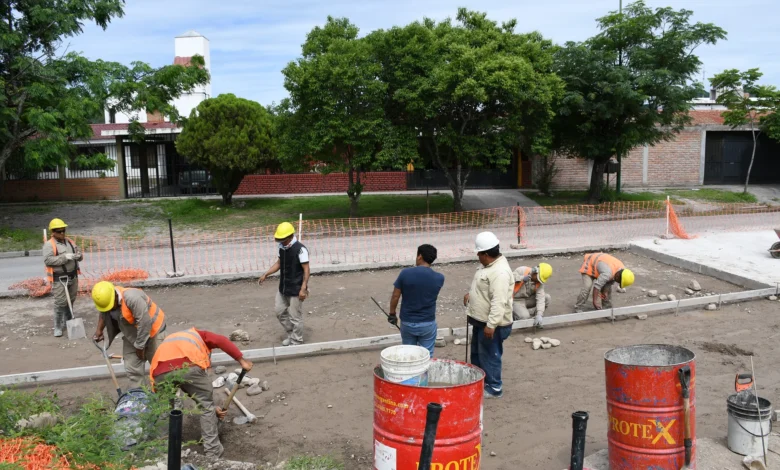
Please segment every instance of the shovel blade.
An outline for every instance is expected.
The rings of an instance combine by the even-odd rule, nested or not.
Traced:
[[[66,327],[69,340],[75,340],[79,339],[86,338],[86,334],[84,324],[82,318],[75,318],[66,322]]]

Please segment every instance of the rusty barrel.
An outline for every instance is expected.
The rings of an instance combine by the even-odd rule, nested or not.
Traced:
[[[690,413],[693,447],[691,466],[695,469],[695,356],[693,352],[682,347],[667,345],[635,345],[612,349],[605,354],[606,389],[608,418],[608,445],[610,470],[678,470],[684,465],[684,417],[682,391],[678,370],[686,366],[690,366]]]
[[[374,470],[417,470],[422,444],[428,403],[434,402],[442,405],[433,452],[431,470],[475,470],[480,468],[482,424],[482,407],[484,380],[484,371],[464,362],[432,358],[428,370],[428,386],[419,386],[396,383],[385,380],[381,366],[374,368]]]

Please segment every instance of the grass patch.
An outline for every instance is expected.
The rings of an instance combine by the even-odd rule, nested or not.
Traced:
[[[709,189],[708,188],[695,190],[670,190],[666,193],[683,198],[701,201],[732,203],[754,203],[758,202],[756,197],[752,193],[735,192],[717,189]]]
[[[333,458],[328,456],[313,457],[301,456],[290,458],[285,466],[285,470],[343,470],[344,466]]]
[[[285,220],[298,220],[298,213],[303,213],[304,219],[321,219],[348,218],[350,202],[347,196],[322,196],[318,197],[241,199],[233,201],[233,206],[223,206],[220,200],[189,199],[156,201],[133,209],[133,214],[142,219],[147,226],[151,224],[164,225],[170,217],[175,226],[208,230],[240,229],[275,224]],[[360,198],[358,217],[369,217],[426,214],[426,197],[416,195],[365,195]],[[438,194],[430,196],[430,213],[448,212],[452,211],[452,199],[450,195]]]
[[[36,250],[42,248],[42,232],[32,229],[17,229],[4,226],[0,226],[0,252]]]
[[[527,196],[538,203],[543,206],[568,205],[587,204],[587,191],[554,191],[552,196],[543,195],[539,193],[526,193]],[[623,202],[630,201],[634,202],[645,201],[662,201],[666,199],[666,194],[650,192],[640,192],[636,193],[630,192],[623,192],[618,195],[612,190],[605,189],[602,194],[605,200],[611,202]],[[673,203],[678,201],[672,200]]]

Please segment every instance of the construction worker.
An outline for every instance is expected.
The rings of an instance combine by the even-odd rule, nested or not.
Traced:
[[[140,289],[118,287],[107,281],[100,281],[92,288],[92,299],[97,310],[101,312],[93,339],[99,342],[104,340],[104,327],[108,335],[108,348],[119,333],[123,333],[123,360],[128,380],[128,389],[140,387],[144,376],[145,363],[151,361],[161,342],[165,339],[167,326],[164,311]]]
[[[543,316],[546,309],[550,304],[551,300],[551,296],[545,292],[545,284],[552,274],[552,267],[547,263],[541,263],[537,266],[532,268],[531,267],[521,266],[516,269],[513,274],[514,278],[513,309],[513,320],[520,320],[527,319],[534,317],[534,324],[541,328],[543,325]]]
[[[633,284],[634,280],[633,272],[625,268],[622,262],[609,254],[601,253],[592,253],[584,255],[584,261],[579,271],[582,276],[583,287],[579,294],[575,307],[576,312],[582,312],[586,302],[591,296],[594,308],[598,310],[605,308],[612,308],[611,298],[613,285],[616,281],[621,288],[625,288]]]
[[[485,371],[484,398],[499,398],[503,396],[501,375],[502,365],[503,343],[511,334],[513,319],[512,307],[513,303],[512,297],[514,281],[512,271],[505,257],[500,253],[499,240],[492,232],[482,232],[476,236],[475,250],[482,266],[475,273],[469,293],[464,296],[464,304],[467,308],[468,322],[472,327],[471,363]]]
[[[274,237],[278,244],[278,259],[270,269],[260,277],[257,284],[262,284],[268,276],[276,272],[281,271],[278,291],[275,302],[275,310],[277,317],[287,334],[287,338],[282,341],[283,346],[303,344],[303,325],[302,304],[308,296],[308,283],[310,275],[309,256],[307,248],[296,239],[294,226],[287,222],[283,222],[277,228]]]
[[[401,305],[401,325],[400,329],[403,345],[417,345],[427,348],[432,358],[437,334],[436,311],[436,306],[438,295],[444,283],[444,275],[432,270],[431,266],[437,257],[437,249],[433,246],[426,243],[418,247],[415,266],[403,269],[394,283],[394,289],[391,297],[388,321],[392,324],[397,325],[398,319],[396,313],[399,300],[403,297],[403,301]]]
[[[207,374],[211,364],[210,357],[213,349],[220,349],[237,361],[244,370],[248,371],[252,369],[253,364],[243,358],[243,354],[227,337],[207,331],[192,329],[171,334],[158,347],[151,361],[149,378],[153,391],[156,384],[175,379],[175,386],[194,399],[201,409],[200,423],[204,449],[207,456],[217,458],[221,456],[224,450],[218,436],[218,420],[224,419],[227,411],[214,404],[212,381]],[[182,375],[171,374],[178,369],[187,369]]]
[[[72,313],[71,308],[76,299],[78,292],[79,261],[83,261],[83,255],[79,247],[70,239],[66,237],[67,223],[56,217],[49,222],[49,231],[52,237],[43,246],[42,251],[48,281],[51,286],[54,299],[54,337],[62,337],[66,321],[72,319]]]

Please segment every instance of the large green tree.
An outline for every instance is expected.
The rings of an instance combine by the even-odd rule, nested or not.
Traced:
[[[67,39],[81,33],[84,25],[90,21],[105,29],[112,19],[123,16],[124,0],[6,0],[0,7],[0,171],[11,158],[16,169],[36,171],[46,166],[67,164],[74,153],[69,141],[90,138],[92,134],[89,124],[109,104],[115,111],[129,113],[142,110],[157,111],[175,120],[179,117],[171,103],[174,98],[198,85],[208,83],[209,77],[201,57],[193,58],[193,67],[174,65],[157,68],[135,61],[129,67],[115,62],[91,61],[74,52],[67,52]],[[99,154],[78,162],[80,166],[107,167],[114,164],[104,156]]]
[[[279,125],[282,147],[281,157],[288,168],[300,168],[314,162],[324,164],[323,171],[346,171],[349,179],[350,216],[356,216],[362,191],[361,172],[400,166],[405,154],[407,163],[414,150],[414,139],[402,139],[386,118],[382,105],[387,85],[378,79],[380,68],[372,53],[371,45],[364,38],[358,38],[358,28],[347,19],[328,17],[326,24],[311,31],[302,47],[302,57],[283,69],[285,87],[290,95],[279,107]]]
[[[780,110],[780,92],[773,86],[759,85],[758,81],[763,74],[756,68],[742,72],[736,69],[730,69],[714,76],[711,80],[711,86],[719,92],[716,101],[728,109],[722,113],[725,123],[733,128],[742,127],[748,128],[752,134],[753,145],[750,162],[748,167],[743,192],[747,192],[750,176],[754,161],[758,137],[765,130],[769,136],[776,139],[780,137],[777,114]]]
[[[483,168],[505,169],[510,165],[513,150],[517,149],[532,152],[546,148],[550,139],[549,125],[553,116],[552,105],[562,90],[562,83],[552,71],[554,45],[538,33],[518,34],[514,32],[516,21],[512,20],[500,25],[480,13],[460,8],[455,23],[449,20],[438,23],[429,19],[384,31],[373,32],[368,38],[382,67],[381,78],[387,85],[385,110],[394,125],[418,138],[419,150],[424,159],[445,172],[453,195],[455,211],[462,211],[462,200],[471,170]]]
[[[193,110],[176,142],[177,151],[188,158],[191,162],[207,168],[211,174],[216,188],[222,196],[223,203],[227,205],[232,204],[232,197],[244,176],[273,161],[276,153],[276,144],[271,113],[258,103],[250,100],[239,98],[232,94],[224,94],[203,101]]]
[[[708,23],[690,23],[691,11],[668,8],[649,9],[641,0],[628,6],[622,13],[613,12],[597,20],[602,32],[582,43],[569,42],[556,53],[556,71],[566,84],[566,92],[558,105],[555,123],[555,147],[571,157],[581,157],[594,161],[588,198],[593,204],[600,201],[605,167],[611,156],[624,156],[635,147],[671,140],[691,120],[687,113],[691,101],[701,90],[701,85],[692,82],[702,63],[693,51],[702,44],[713,44],[727,35],[723,29]]]

